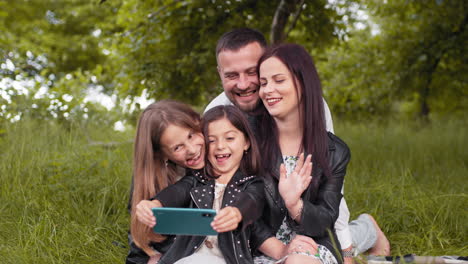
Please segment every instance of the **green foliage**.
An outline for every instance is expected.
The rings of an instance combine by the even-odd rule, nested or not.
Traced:
[[[366,29],[353,31],[349,40],[330,49],[326,55],[327,61],[323,63],[326,94],[330,96],[339,113],[351,116],[357,114],[384,114],[409,111],[426,117],[431,113],[463,113],[466,109],[466,103],[468,79],[464,73],[468,71],[467,65],[468,29],[468,3],[464,1],[391,1],[385,2],[369,0],[363,2],[371,18]]]
[[[259,29],[269,38],[274,26],[273,19],[280,2],[285,2],[296,7],[289,15],[282,31],[286,36],[285,41],[303,44],[315,56],[324,85],[326,98],[332,107],[334,114],[350,117],[384,116],[395,112],[412,117],[417,113],[423,117],[432,114],[462,115],[466,112],[468,57],[467,2],[462,0],[414,1],[401,0],[393,1],[358,0],[316,1],[296,1],[292,0],[278,2],[245,0],[241,1],[193,0],[188,1],[138,0],[113,1],[57,0],[9,0],[0,2],[0,52],[2,57],[0,65],[0,122],[30,116],[45,120],[58,118],[67,124],[72,119],[85,120],[91,109],[101,116],[109,111],[89,102],[86,98],[91,88],[113,97],[117,106],[109,115],[122,118],[132,118],[129,105],[146,90],[150,97],[155,99],[170,98],[202,106],[221,91],[214,52],[217,39],[226,31],[240,27],[251,27]],[[17,86],[24,86],[27,92],[18,90]]]
[[[184,1],[142,1],[134,0],[126,1],[119,10],[117,22],[125,30],[119,37],[118,49],[117,53],[126,55],[121,72],[121,76],[131,76],[131,81],[120,89],[124,94],[139,95],[143,89],[147,89],[154,98],[167,97],[199,105],[208,103],[208,99],[220,93],[219,80],[216,69],[215,48],[218,38],[225,32],[234,28],[245,27],[250,27],[258,29],[268,34],[276,6],[267,1],[208,1],[204,0]],[[316,47],[322,47],[333,39],[334,30],[339,17],[333,9],[325,7],[327,1],[317,1],[305,5],[296,25],[291,32],[288,41],[300,41]]]
[[[0,14],[1,41],[0,50],[4,59],[0,73],[0,77],[27,82],[28,93],[19,94],[13,86],[0,87],[4,93],[11,93],[16,96],[10,100],[0,97],[5,105],[15,103],[2,111],[3,119],[9,120],[18,116],[31,115],[41,119],[58,118],[64,120],[75,118],[83,119],[83,113],[91,108],[86,105],[85,98],[88,89],[97,87],[106,94],[116,96],[118,106],[123,100],[127,104],[146,89],[151,98],[169,98],[202,105],[220,92],[214,51],[217,40],[223,33],[237,27],[254,27],[268,34],[277,6],[267,1],[207,1],[203,0],[183,1],[139,1],[133,0],[121,1],[106,1],[101,4],[96,1],[85,1],[26,0],[1,2],[5,7]],[[326,1],[316,1],[301,5],[298,18],[290,16],[287,31],[288,41],[299,42],[319,50],[337,38],[339,32],[344,32],[345,26],[341,21],[342,17],[336,11],[343,3],[330,4]],[[48,94],[39,100],[35,96],[41,89]],[[70,102],[61,101],[62,96],[74,99]],[[7,67],[8,63],[14,64],[14,69]],[[123,110],[117,108],[116,113],[122,114]],[[78,114],[71,116],[72,110]]]
[[[13,51],[20,54],[24,54],[28,51],[45,56],[51,63],[47,65],[53,72],[67,73],[77,69],[92,70],[98,64],[103,62],[105,58],[98,46],[101,40],[92,34],[96,30],[104,23],[112,23],[112,8],[101,8],[96,1],[74,0],[59,1],[53,0],[23,0],[19,1],[5,0],[0,23],[8,30],[2,31],[0,51],[6,53]]]
[[[121,108],[117,107],[114,112],[104,117],[105,108],[85,99],[89,89],[100,89],[109,94],[113,94],[113,74],[108,70],[113,68],[101,47],[106,43],[106,39],[98,38],[104,29],[108,30],[112,22],[115,9],[109,8],[102,8],[96,2],[84,1],[35,1],[7,1],[2,3],[5,7],[0,14],[0,28],[6,29],[1,31],[0,52],[3,58],[0,76],[3,85],[0,85],[0,103],[2,107],[0,111],[0,121],[7,121],[30,117],[40,120],[58,119],[62,123],[80,122],[103,121],[103,125],[112,125],[116,121],[117,113],[121,115],[117,120],[122,118]]]

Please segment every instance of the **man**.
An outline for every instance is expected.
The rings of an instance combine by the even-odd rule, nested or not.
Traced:
[[[263,34],[255,30],[247,28],[242,28],[225,33],[218,41],[216,49],[217,66],[224,91],[208,104],[205,111],[218,105],[234,105],[246,113],[253,111],[261,101],[259,97],[259,83],[257,69],[257,62],[262,55],[267,44]],[[349,211],[346,202],[343,198],[340,204],[340,208],[339,217],[335,224],[336,233],[340,242],[345,259],[345,263],[352,263],[352,257],[353,253],[361,253],[370,249],[369,254],[384,255],[390,255],[390,250],[388,241],[378,226],[374,219],[369,215],[362,215],[356,220],[352,222],[348,225],[349,217]],[[330,111],[324,99],[324,110],[327,130],[333,133],[333,124]],[[353,244],[356,249],[353,251]]]

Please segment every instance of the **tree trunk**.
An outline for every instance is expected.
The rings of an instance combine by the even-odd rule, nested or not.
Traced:
[[[275,12],[271,27],[270,36],[270,44],[277,44],[283,42],[286,38],[290,30],[288,32],[284,32],[289,19],[290,15],[294,13],[294,18],[290,28],[292,28],[295,24],[302,8],[303,0],[281,0]]]
[[[423,120],[428,121],[429,117],[430,109],[428,104],[428,100],[430,92],[430,88],[432,81],[433,75],[437,68],[440,61],[442,55],[441,55],[436,58],[435,59],[432,64],[430,64],[427,70],[425,73],[426,80],[421,90],[420,95],[420,102],[421,106],[419,115]]]

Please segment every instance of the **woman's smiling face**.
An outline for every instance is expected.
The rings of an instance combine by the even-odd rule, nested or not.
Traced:
[[[295,84],[295,78],[281,60],[275,57],[272,57],[262,62],[259,68],[260,84],[260,89],[259,93],[261,100],[272,117],[279,118],[283,118],[292,113],[298,113],[298,108],[300,97],[298,94]]]

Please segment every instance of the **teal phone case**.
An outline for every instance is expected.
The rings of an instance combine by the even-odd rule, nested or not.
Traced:
[[[158,208],[151,208],[156,219],[157,224],[154,226],[153,231],[160,234],[183,235],[205,236],[210,235],[216,235],[218,234],[210,225],[216,215],[216,211],[212,209],[179,208],[163,207]]]

